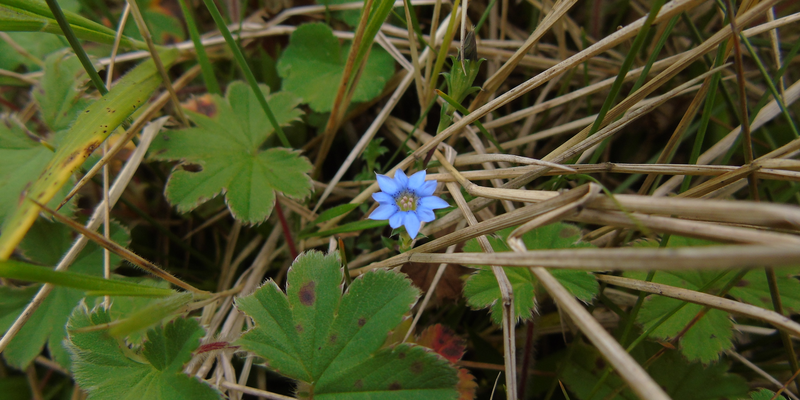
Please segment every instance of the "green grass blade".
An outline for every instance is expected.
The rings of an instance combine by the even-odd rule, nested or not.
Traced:
[[[740,37],[750,53],[753,60],[756,64],[764,79],[765,83],[773,97],[774,97],[789,125],[795,138],[800,137],[797,126],[789,113],[785,103],[781,95],[779,94],[777,89],[769,74],[758,56],[758,54],[752,46],[746,36],[740,33]]]
[[[80,114],[66,135],[62,143],[38,179],[32,183],[25,196],[45,204],[52,199],[77,168],[81,166],[88,156],[130,115],[147,102],[153,92],[161,84],[161,78],[152,60],[148,60],[135,68],[121,79],[108,94],[93,103]],[[25,199],[20,201],[17,208],[7,219],[0,236],[0,260],[7,260],[35,220],[40,210],[32,201]],[[162,62],[168,67],[175,63],[178,57],[177,49],[162,53]]]
[[[64,35],[55,17],[44,0],[0,0],[0,31],[46,32],[55,34]],[[114,44],[115,31],[74,13],[68,12],[63,12],[65,20],[70,26],[78,38],[91,41],[108,44]],[[145,43],[126,37],[122,37],[121,46],[147,50]]]
[[[716,97],[717,89],[721,76],[719,72],[713,74],[711,79],[708,94],[704,104],[703,113],[701,116],[701,124],[698,130],[690,155],[689,164],[696,164],[700,154],[702,146],[709,124],[715,103]],[[726,50],[726,41],[720,44],[717,54],[714,67],[719,67],[724,61]],[[689,188],[692,177],[689,175],[685,175],[680,191],[683,192]]]
[[[204,47],[201,42],[200,36],[194,16],[191,9],[186,4],[186,0],[178,0],[192,41],[194,45],[198,60],[201,67],[203,79],[205,83],[208,93],[222,95],[219,84],[214,73],[214,71]]]
[[[302,235],[297,238],[301,240],[306,238],[313,237],[330,236],[336,234],[361,231],[367,229],[380,227],[388,225],[388,220],[363,220],[342,225],[339,227],[333,229]]]
[[[637,56],[647,37],[653,22],[666,0],[658,0],[653,5],[648,16],[636,37],[622,64],[615,80],[612,85],[610,92],[606,98],[588,134],[590,136],[597,132],[600,128],[607,113],[613,105],[622,87],[625,77],[630,70]]]
[[[64,35],[67,39],[69,43],[90,79],[101,95],[105,95],[108,91],[102,79],[97,72],[89,58],[72,29],[64,14],[56,0],[46,0],[48,5]]]
[[[189,303],[193,298],[192,293],[175,293],[171,296],[154,302],[125,319],[119,321],[112,326],[109,330],[109,334],[113,337],[124,337],[134,332],[145,329],[157,323],[171,315],[181,307]]]
[[[66,271],[55,271],[49,268],[12,260],[0,261],[0,277],[29,282],[45,283],[82,290],[91,295],[106,295],[152,297],[165,297],[175,294],[174,290],[141,285],[129,282],[106,279],[99,277]]]

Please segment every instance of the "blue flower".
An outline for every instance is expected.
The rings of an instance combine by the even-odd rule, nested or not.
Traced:
[[[394,229],[404,226],[412,239],[417,236],[422,222],[430,222],[434,220],[435,216],[432,210],[449,207],[449,204],[440,198],[433,195],[437,185],[435,180],[425,181],[426,171],[422,170],[408,178],[403,171],[398,169],[395,174],[394,179],[384,175],[376,174],[378,183],[382,191],[373,194],[372,197],[381,205],[370,214],[369,218],[373,220],[389,220],[390,226]]]

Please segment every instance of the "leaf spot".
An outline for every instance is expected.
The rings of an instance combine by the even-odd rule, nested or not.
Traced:
[[[203,167],[201,165],[197,164],[188,163],[186,164],[182,164],[181,167],[184,171],[195,173],[203,171]]]
[[[300,289],[299,294],[300,303],[306,306],[311,306],[314,304],[316,295],[315,294],[315,281],[309,281]]]
[[[362,317],[358,319],[358,325],[359,327],[363,327],[366,323],[366,319]]]
[[[356,389],[359,389],[363,387],[363,383],[361,379],[359,379],[355,381],[353,385]]]
[[[298,333],[302,333],[304,329],[302,325],[300,324],[299,324],[295,326],[295,328]]]
[[[412,363],[410,367],[410,370],[413,374],[417,375],[421,373],[424,369],[424,365],[423,365],[422,361],[418,360]]]
[[[392,391],[394,391],[401,390],[402,388],[401,384],[397,381],[395,381],[390,384],[389,383],[388,389]]]

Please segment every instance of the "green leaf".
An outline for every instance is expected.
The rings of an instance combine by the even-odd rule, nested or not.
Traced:
[[[299,386],[298,396],[319,399],[406,399],[412,396],[417,399],[456,399],[457,372],[446,360],[421,347],[404,344],[381,349],[390,331],[398,325],[419,296],[419,291],[401,274],[386,270],[371,271],[357,277],[342,296],[343,273],[337,256],[311,251],[297,257],[288,274],[286,295],[282,292],[274,281],[270,281],[250,296],[237,300],[237,306],[254,320],[256,326],[235,343],[264,358],[268,368],[304,383]]]
[[[55,35],[36,32],[9,32],[8,35],[19,45],[35,57],[44,60],[45,56],[65,47],[64,43]],[[36,62],[22,55],[15,50],[4,40],[0,40],[0,54],[4,54],[0,59],[0,68],[13,71],[21,66],[25,66],[28,71],[36,71],[42,68]]]
[[[5,221],[20,202],[22,191],[32,183],[40,174],[43,169],[53,157],[54,152],[41,143],[31,138],[15,122],[0,116],[0,221]],[[56,207],[69,191],[68,187],[61,189],[47,205],[52,208]],[[72,212],[72,202],[59,212],[68,214]]]
[[[775,392],[767,389],[760,389],[760,390],[749,393],[751,400],[771,400],[775,397]],[[786,400],[785,396],[780,395],[774,399],[777,400]]]
[[[329,26],[319,23],[300,25],[291,35],[290,43],[279,60],[278,71],[283,80],[282,87],[301,97],[314,111],[321,112],[331,111],[345,65],[350,45],[341,46]],[[386,83],[394,71],[394,61],[388,53],[378,46],[374,46],[367,61],[360,79],[352,98],[353,103],[368,101],[380,95]]]
[[[464,294],[470,306],[477,309],[490,307],[493,321],[499,324],[502,319],[502,307],[500,290],[496,278],[488,265],[483,267],[468,278],[464,287]],[[574,226],[562,223],[555,223],[530,231],[523,235],[522,239],[528,250],[591,247],[589,243],[579,242],[581,232]],[[514,296],[514,317],[526,320],[532,318],[536,305],[535,299],[538,287],[538,282],[529,269],[504,267],[506,274],[512,285]],[[550,269],[553,275],[572,295],[585,302],[590,302],[598,292],[599,286],[593,275],[585,271]],[[505,241],[514,228],[509,228],[496,232],[501,237],[488,236],[489,242],[496,252],[510,251]],[[483,252],[476,239],[467,242],[464,252]]]
[[[733,347],[733,322],[725,311],[711,309],[684,334],[680,341],[681,352],[691,361],[699,360],[704,363],[716,361],[720,353]],[[718,271],[685,271],[659,272],[655,274],[653,282],[694,290],[698,290],[717,275]],[[637,321],[646,329],[650,328],[666,314],[682,303],[681,301],[665,297],[652,295],[647,297],[637,317]],[[704,307],[694,304],[687,304],[674,315],[651,333],[651,337],[665,340],[673,338],[687,326]],[[624,275],[643,279],[645,275],[631,274]]]
[[[130,115],[147,102],[152,93],[162,82],[151,59],[142,63],[122,77],[109,92],[82,111],[71,128],[65,134],[54,154],[27,190],[26,195],[42,203],[49,203],[71,178],[73,173],[98,146]],[[6,216],[0,236],[0,260],[8,259],[17,245],[38,216],[40,208],[31,201],[17,197],[13,199],[13,213]],[[163,63],[167,68],[177,61],[178,54],[177,50],[168,50],[161,53]],[[26,187],[29,181],[24,181],[22,187]]]
[[[51,11],[45,2],[41,0],[0,0],[0,31],[10,31],[46,32],[56,34],[63,34]],[[100,24],[92,21],[68,10],[63,10],[67,21],[71,26],[77,38],[109,44],[113,44],[115,39],[115,31]],[[146,45],[142,42],[123,37],[120,44],[124,47],[135,47],[141,49],[146,49]]]
[[[282,148],[273,148],[261,151],[261,147],[274,130],[260,107],[252,90],[243,82],[234,82],[227,87],[226,99],[213,95],[208,110],[209,116],[188,111],[187,114],[197,127],[160,134],[149,147],[153,158],[159,160],[183,160],[185,164],[177,167],[170,176],[165,193],[168,200],[182,212],[187,212],[221,193],[225,193],[225,200],[232,214],[241,221],[252,224],[262,223],[271,214],[276,198],[276,190],[291,198],[303,198],[311,192],[312,183],[308,175],[312,167],[306,158],[300,156],[298,152]],[[280,124],[285,125],[299,118],[301,111],[295,107],[301,101],[289,92],[279,92],[268,96],[268,101]],[[268,95],[268,87],[261,85],[262,91]],[[186,164],[195,166],[190,169]]]
[[[198,346],[204,331],[195,320],[180,318],[150,330],[140,352],[124,351],[119,341],[109,336],[105,330],[89,331],[75,331],[81,328],[86,328],[111,322],[109,315],[101,306],[90,312],[85,306],[79,306],[74,311],[67,326],[69,334],[69,347],[72,354],[74,379],[94,400],[163,399],[210,400],[222,399],[221,394],[209,385],[182,372],[183,366],[191,359],[192,353]]]
[[[65,136],[64,131],[70,126],[82,109],[87,106],[88,101],[82,97],[82,91],[78,90],[76,82],[82,82],[83,69],[76,57],[68,56],[64,53],[55,53],[46,59],[43,78],[31,93],[39,105],[40,117],[50,130],[55,133],[43,138],[52,146],[56,146]],[[7,214],[17,206],[23,189],[38,178],[45,167],[54,155],[53,151],[44,144],[35,140],[26,134],[18,124],[8,119],[2,119],[0,123],[0,221],[4,220]],[[69,187],[62,187],[50,202],[50,207],[55,208],[69,191]],[[72,201],[64,208],[60,209],[63,214],[70,214],[73,210]],[[69,176],[68,181],[75,180]]]
[[[39,87],[33,90],[33,96],[39,105],[42,119],[52,131],[56,132],[68,129],[77,117],[81,110],[85,109],[89,103],[88,99],[82,97],[83,91],[78,88],[81,82],[87,79],[84,70],[76,56],[61,52],[50,55],[45,61],[45,73]]]
[[[10,343],[3,355],[8,364],[23,370],[41,351],[46,342],[54,361],[65,367],[69,366],[69,357],[62,344],[65,334],[64,328],[72,310],[85,295],[83,290],[56,286]],[[63,254],[69,249],[69,229],[62,225],[40,219],[31,230],[33,234],[24,239],[21,249],[42,249],[38,251],[25,250],[31,261],[51,264],[58,261],[58,254]],[[16,289],[8,287],[0,287],[0,298],[13,298],[8,305],[0,308],[0,331],[5,332],[16,319],[40,287],[37,285],[23,289]],[[72,264],[68,272],[103,277],[103,253],[101,248],[90,242]],[[130,240],[127,231],[116,226],[112,231],[112,240],[124,245]],[[111,259],[112,266],[120,262],[120,258],[112,254]],[[34,266],[25,265],[23,271],[33,272]]]
[[[118,320],[130,317],[143,310],[147,309],[158,302],[157,299],[139,296],[116,296],[112,298],[113,303],[110,309],[110,318],[113,320]],[[170,289],[170,284],[165,281],[146,278],[116,277],[115,280],[153,288],[164,289]],[[143,331],[135,331],[127,336],[126,341],[133,344],[140,345],[145,338]],[[95,306],[101,305],[103,299],[99,296],[95,301]]]
[[[690,361],[698,360],[704,363],[716,361],[720,353],[733,347],[733,322],[727,312],[711,309],[690,328],[680,340],[681,350]],[[729,295],[741,301],[772,310],[771,297],[764,270],[758,269],[747,273],[739,283],[730,290]],[[718,275],[719,271],[658,271],[652,282],[693,290],[698,290],[706,285]],[[704,307],[696,304],[687,304],[652,333],[652,337],[664,340],[673,338],[685,328]],[[646,329],[652,326],[666,314],[684,302],[656,295],[651,295],[646,300],[636,319]],[[782,301],[787,309],[796,310],[800,309],[800,284],[794,276],[798,273],[796,268],[776,269]],[[671,236],[668,247],[702,246],[715,244],[714,242],[677,236]],[[710,287],[707,292],[714,293],[726,285],[726,279],[722,279]],[[644,279],[646,272],[629,272],[624,275],[636,279]]]
[[[774,310],[766,274],[763,269],[754,269],[746,274],[740,282],[730,290],[729,294],[738,300],[770,310]],[[775,270],[780,297],[784,309],[792,313],[797,313],[800,309],[800,282],[796,277],[800,272],[799,268],[776,268]]]
[[[84,291],[89,296],[101,295],[118,296],[159,297],[171,296],[176,293],[168,289],[158,288],[119,281],[115,279],[105,279],[91,275],[66,271],[54,271],[48,268],[13,260],[0,261],[0,277],[29,282],[44,283],[49,283],[56,286]]]
[[[685,400],[711,400],[741,398],[747,394],[748,386],[744,379],[737,375],[727,373],[728,365],[720,363],[705,367],[699,363],[687,363],[677,351],[668,351],[648,368],[649,373],[671,398]],[[563,381],[578,399],[586,400],[605,369],[606,362],[595,348],[585,344],[575,343],[577,347],[570,358],[562,376]],[[613,397],[608,396],[623,387],[624,383],[617,375],[611,374],[593,397],[595,399],[634,400],[639,398],[626,388]],[[639,347],[633,355],[641,364],[657,351],[659,346],[652,345]]]

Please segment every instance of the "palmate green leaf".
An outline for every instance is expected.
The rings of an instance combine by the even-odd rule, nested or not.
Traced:
[[[23,370],[40,352],[46,343],[54,361],[65,367],[69,367],[69,356],[62,344],[66,334],[64,327],[73,309],[85,296],[84,290],[56,286],[11,342],[3,353],[4,358],[9,365]],[[20,246],[24,254],[30,261],[46,265],[54,265],[70,246],[70,232],[68,227],[41,219],[31,228],[31,234],[27,236]],[[16,319],[40,287],[36,285],[22,289],[0,287],[0,298],[13,298],[8,305],[1,308],[0,323],[0,331],[5,332]],[[72,264],[68,271],[103,277],[103,253],[101,248],[90,242]],[[112,231],[112,240],[123,245],[130,241],[127,231],[116,225]],[[120,257],[112,254],[111,259],[112,267],[120,262]]]
[[[737,375],[727,373],[728,365],[721,363],[706,367],[699,363],[687,363],[677,351],[668,351],[648,368],[648,372],[671,398],[685,400],[705,400],[734,399],[746,396],[748,386],[745,380]],[[596,349],[586,344],[574,343],[577,347],[568,361],[561,378],[577,399],[586,400],[608,364]],[[626,385],[621,378],[612,373],[592,398],[597,399],[630,400],[639,398],[626,388],[613,397],[608,396]],[[641,346],[632,354],[636,360],[642,363],[657,351],[659,346]]]
[[[725,311],[711,309],[686,332],[680,341],[681,352],[690,360],[696,360],[705,363],[716,361],[722,352],[733,347],[733,321]],[[729,295],[741,301],[769,309],[773,309],[765,273],[763,269],[757,269],[748,272],[739,283],[730,290]],[[654,282],[698,291],[719,275],[720,271],[660,271],[655,274]],[[646,300],[637,317],[637,321],[646,329],[652,326],[666,314],[682,303],[681,301],[651,294]],[[683,330],[704,307],[696,304],[687,304],[652,333],[652,337],[664,340],[672,338]],[[784,306],[790,310],[800,310],[800,282],[794,277],[799,271],[795,268],[781,268],[776,270],[779,288]],[[683,247],[716,244],[713,242],[677,236],[671,236],[668,247]],[[713,293],[721,289],[728,281],[724,278],[713,285],[707,292]],[[637,279],[645,279],[646,272],[626,272],[625,276]]]
[[[196,124],[195,128],[165,133],[156,138],[150,147],[151,157],[157,160],[181,160],[196,167],[177,166],[170,176],[165,192],[167,199],[182,212],[187,212],[221,193],[225,193],[225,200],[232,214],[241,221],[252,224],[262,223],[271,213],[276,199],[276,190],[291,198],[303,198],[311,192],[312,183],[308,175],[312,167],[306,158],[289,149],[273,148],[261,151],[261,147],[274,130],[260,107],[252,90],[243,82],[234,82],[228,86],[226,97],[212,96],[212,103],[205,106],[209,116],[187,111],[189,118]],[[289,92],[279,92],[268,96],[268,101],[280,124],[285,125],[299,118],[301,111],[296,107],[301,101]],[[262,84],[263,93],[268,94],[268,88]]]
[[[417,299],[420,292],[402,275],[388,270],[371,271],[357,277],[342,296],[343,273],[337,256],[310,251],[297,258],[288,274],[286,295],[282,292],[274,281],[270,281],[250,296],[237,300],[237,306],[255,321],[255,327],[243,335],[235,344],[267,360],[265,365],[274,371],[302,382],[298,391],[298,397],[318,399],[456,399],[457,372],[448,361],[421,347],[404,344],[382,349],[389,332],[396,327]]]
[[[680,341],[681,352],[691,361],[697,360],[706,363],[717,361],[720,353],[733,347],[733,322],[725,311],[711,309],[686,332]],[[719,271],[664,272],[660,271],[655,274],[653,282],[694,290],[698,290],[717,275]],[[682,303],[681,301],[659,296],[649,296],[643,304],[637,317],[637,321],[646,329],[650,328],[666,314]],[[658,338],[664,340],[672,338],[683,330],[704,307],[694,304],[688,304],[651,333],[651,337]],[[624,275],[644,280],[645,274],[629,274]]]
[[[222,399],[221,394],[211,386],[182,372],[183,366],[191,359],[192,353],[199,345],[204,332],[196,320],[181,318],[150,330],[141,351],[137,354],[120,349],[124,344],[108,335],[107,331],[99,330],[82,332],[76,330],[111,322],[109,315],[101,306],[89,311],[84,305],[75,308],[67,326],[69,334],[69,348],[72,355],[74,378],[83,390],[88,391],[90,400],[213,400]]]
[[[319,23],[300,25],[291,36],[289,45],[282,55],[278,63],[278,72],[283,80],[282,88],[299,96],[315,111],[320,112],[331,111],[345,65],[350,45],[341,46],[329,26]],[[352,102],[362,102],[371,100],[379,95],[394,71],[394,61],[388,53],[378,46],[373,47],[352,98]]]
[[[485,266],[468,278],[464,287],[464,294],[470,306],[477,309],[490,307],[493,321],[499,324],[502,319],[502,306],[500,289],[493,272]],[[557,223],[538,228],[523,235],[523,241],[529,250],[544,249],[558,249],[578,247],[591,247],[589,243],[579,242],[581,232],[574,226],[562,223]],[[504,267],[506,274],[512,285],[514,297],[514,317],[526,320],[532,318],[536,305],[535,299],[539,283],[527,268],[518,268]],[[550,269],[553,275],[572,295],[585,302],[590,302],[598,292],[599,286],[594,276],[585,271]],[[488,237],[490,243],[495,252],[511,251],[504,241],[515,228],[508,228],[497,232],[500,238],[493,236]],[[483,252],[476,239],[467,242],[464,252]]]

